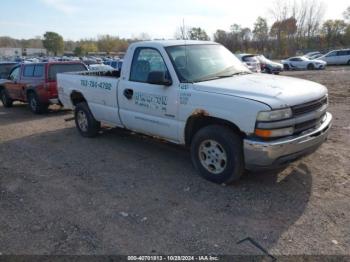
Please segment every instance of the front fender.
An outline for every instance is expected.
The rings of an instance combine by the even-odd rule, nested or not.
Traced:
[[[179,115],[180,123],[182,123],[184,128],[188,120],[193,116],[199,114],[224,120],[233,124],[239,128],[241,132],[245,133],[247,135],[254,133],[257,114],[261,111],[270,110],[271,108],[267,105],[258,101],[239,97],[205,92],[195,91],[190,94],[187,103],[180,99],[180,104]],[[180,141],[185,141],[184,135],[180,133]],[[184,95],[180,95],[180,97]]]

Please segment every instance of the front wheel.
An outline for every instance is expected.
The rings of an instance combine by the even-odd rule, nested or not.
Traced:
[[[288,64],[285,64],[283,65],[284,69],[285,70],[287,71],[290,70],[290,68]]]
[[[314,70],[315,68],[314,64],[308,64],[307,69],[310,70]]]
[[[7,89],[2,89],[0,93],[1,97],[1,99],[3,106],[7,108],[12,107],[13,103],[13,101],[8,94],[9,93],[5,90]]]
[[[195,167],[199,172],[200,175],[204,178],[215,183],[229,183],[239,179],[243,173],[244,167],[242,143],[242,139],[235,133],[227,127],[215,125],[211,125],[200,129],[195,135],[191,144],[191,155],[192,161]]]
[[[78,103],[75,109],[75,120],[76,126],[80,134],[84,137],[95,137],[98,133],[101,127],[100,122],[96,121],[89,108],[87,102]]]

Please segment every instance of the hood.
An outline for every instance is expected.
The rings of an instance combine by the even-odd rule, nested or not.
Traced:
[[[262,74],[249,74],[247,75],[240,75],[231,77],[197,83],[193,84],[194,89],[200,91],[216,93],[241,97],[261,102],[267,104],[273,109],[277,109],[304,103],[319,99],[327,94],[327,88],[317,83],[292,77],[279,76]]]

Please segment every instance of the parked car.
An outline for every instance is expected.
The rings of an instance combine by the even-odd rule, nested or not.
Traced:
[[[330,65],[334,65],[339,64],[337,65],[345,64],[350,65],[350,49],[344,49],[340,50],[335,50],[328,53],[318,58],[318,59],[322,60],[326,62]]]
[[[263,55],[259,55],[255,57],[259,60],[261,67],[261,72],[265,73],[274,74],[279,74],[282,70],[283,72],[283,65],[279,63],[275,62],[272,61],[268,59]]]
[[[49,63],[32,63],[19,65],[13,68],[8,77],[6,82],[2,83],[0,87],[1,98],[2,102],[5,107],[11,107],[14,101],[28,102],[29,108],[35,113],[41,113],[45,112],[50,104],[59,104],[56,77],[57,73],[79,71],[86,71],[87,67],[83,63],[77,62],[51,62]]]
[[[248,68],[250,70],[257,73],[261,72],[261,66],[259,61],[256,57],[256,55],[250,54],[238,54],[237,56]]]
[[[123,63],[123,60],[108,60],[103,63],[106,65],[108,65],[119,71],[120,71]]]
[[[281,61],[283,65],[285,70],[292,70],[305,69],[309,70],[320,69],[325,69],[327,64],[326,62],[317,59],[311,60],[303,56],[299,56],[301,57],[292,57]]]
[[[76,128],[83,137],[92,137],[98,135],[101,123],[108,126],[124,128],[190,147],[193,164],[204,178],[217,183],[225,183],[239,179],[245,169],[269,168],[284,165],[313,151],[326,140],[332,121],[332,115],[327,112],[328,102],[327,88],[317,83],[295,78],[252,73],[229,51],[220,44],[206,41],[151,41],[134,43],[130,45],[125,57],[120,77],[102,76],[95,72],[64,74],[58,74],[59,98],[66,108],[74,109]]]

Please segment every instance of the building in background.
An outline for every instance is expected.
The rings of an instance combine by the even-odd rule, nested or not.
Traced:
[[[0,48],[0,57],[14,57],[21,56],[19,57],[26,56],[44,56],[47,54],[47,50],[42,48],[16,48],[2,47],[4,48]]]

